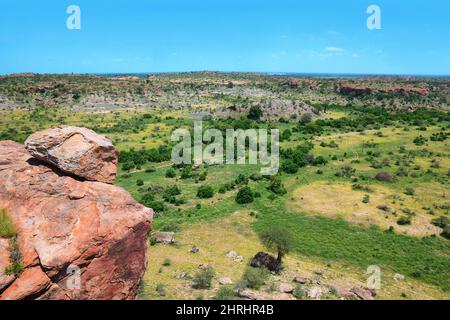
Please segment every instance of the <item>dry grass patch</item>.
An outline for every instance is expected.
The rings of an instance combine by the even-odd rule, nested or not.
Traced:
[[[338,217],[357,224],[364,225],[376,224],[383,229],[387,229],[392,226],[397,232],[415,236],[423,236],[440,233],[441,229],[429,224],[434,217],[428,214],[422,209],[442,198],[442,186],[432,184],[416,188],[416,195],[412,197],[382,186],[370,186],[374,192],[368,192],[352,189],[352,183],[336,183],[317,182],[295,189],[291,198],[287,204],[288,208],[297,211],[313,214],[320,214],[332,217]],[[406,215],[401,209],[409,209],[416,213],[410,225],[401,226],[396,223],[399,217]],[[362,202],[366,194],[370,197],[368,203]],[[380,209],[383,205],[387,206],[387,210]]]

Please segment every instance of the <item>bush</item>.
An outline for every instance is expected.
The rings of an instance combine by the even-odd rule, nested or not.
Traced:
[[[136,185],[139,186],[143,186],[144,185],[144,181],[142,179],[138,179],[137,181],[136,179]]]
[[[234,290],[232,287],[228,286],[224,286],[220,287],[215,297],[216,300],[234,300],[236,299],[236,295]]]
[[[16,234],[16,230],[12,220],[7,211],[7,209],[2,209],[0,212],[0,238],[13,238]]]
[[[181,194],[181,191],[177,185],[173,185],[167,187],[164,192],[163,197],[164,200],[170,203],[176,203],[177,201],[176,196]]]
[[[245,287],[247,287],[253,289],[258,289],[264,284],[267,279],[269,275],[269,272],[264,268],[259,268],[247,267],[242,277],[242,281]]]
[[[407,216],[403,216],[401,217],[397,220],[397,224],[402,225],[410,225],[411,223],[411,217]]]
[[[445,226],[442,233],[441,232],[441,236],[445,238],[450,240],[450,226],[448,225],[446,226]]]
[[[406,191],[404,192],[406,195],[413,196],[415,193],[414,189],[410,187],[408,187],[404,190]]]
[[[156,290],[157,294],[160,296],[165,296],[166,292],[165,294],[165,288],[164,284],[160,283],[158,283],[155,290]]]
[[[236,197],[235,201],[239,204],[246,204],[250,203],[254,201],[254,194],[250,187],[246,186],[242,188],[241,188],[237,194]]]
[[[186,167],[182,169],[180,178],[183,179],[188,179],[192,177],[192,168],[190,167]]]
[[[315,158],[312,163],[315,166],[323,165],[327,164],[328,161],[322,156],[319,156]]]
[[[268,185],[268,190],[274,193],[274,194],[283,195],[287,193],[287,191],[284,187],[279,177],[274,177],[271,182],[269,186]]]
[[[362,201],[362,202],[367,204],[368,203],[370,202],[370,196],[368,195],[364,195]]]
[[[164,266],[170,266],[172,263],[171,259],[167,258],[165,259],[164,260],[162,264]]]
[[[417,137],[413,140],[413,143],[417,145],[418,146],[424,145],[427,140],[426,138],[425,138],[421,135]]]
[[[296,164],[290,159],[283,161],[281,168],[283,171],[284,172],[289,174],[293,174],[297,173],[299,168],[297,164]]]
[[[249,178],[245,175],[241,174],[239,174],[237,178],[235,180],[235,185],[247,185],[248,183]]]
[[[214,191],[212,187],[210,186],[201,186],[197,191],[197,197],[203,199],[212,198],[214,194]]]
[[[24,268],[22,264],[22,256],[15,236],[9,240],[9,255],[10,265],[6,268],[5,269],[5,274],[8,275],[14,275],[17,277],[23,272]]]
[[[211,287],[211,282],[215,275],[215,270],[211,267],[207,268],[207,269],[199,271],[194,277],[192,287],[196,289],[207,289]]]
[[[445,228],[448,224],[449,225],[450,220],[447,217],[441,216],[440,217],[433,219],[431,223],[436,226],[441,228]]]
[[[294,289],[292,293],[295,298],[300,299],[304,299],[306,296],[306,291],[303,289],[301,285],[297,284],[294,288]]]
[[[165,177],[170,178],[175,178],[176,176],[176,171],[172,168],[170,168],[166,171],[165,176]]]
[[[247,118],[253,120],[260,120],[260,119],[262,115],[262,111],[260,107],[258,106],[252,106],[251,108],[250,106],[249,114],[248,112]]]

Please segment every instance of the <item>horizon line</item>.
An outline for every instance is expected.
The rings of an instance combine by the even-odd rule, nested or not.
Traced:
[[[450,78],[450,74],[425,74],[403,73],[357,73],[351,72],[347,73],[343,72],[303,72],[291,71],[287,72],[273,71],[232,71],[210,70],[192,70],[188,71],[151,71],[145,72],[141,71],[137,72],[32,72],[28,71],[8,73],[0,73],[0,76],[5,77],[10,76],[27,74],[40,75],[96,75],[100,76],[115,75],[141,75],[164,74],[177,74],[200,73],[211,73],[234,74],[255,74],[277,76],[302,75],[308,76],[357,76],[374,77],[378,76],[385,77],[419,77]]]

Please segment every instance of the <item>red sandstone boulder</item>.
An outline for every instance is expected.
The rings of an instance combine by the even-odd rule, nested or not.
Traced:
[[[140,280],[145,270],[146,262],[147,236],[150,230],[153,211],[139,204],[122,188],[101,182],[81,181],[70,176],[65,176],[32,157],[23,146],[11,141],[0,141],[0,208],[6,208],[17,229],[17,242],[24,271],[16,277],[6,275],[4,271],[10,263],[9,256],[8,240],[0,239],[0,299],[131,299],[135,297]],[[106,158],[112,161],[115,151],[108,147],[109,154]],[[89,152],[102,152],[102,147],[94,147]],[[32,144],[37,152],[41,152],[35,139]],[[89,142],[80,138],[80,132],[77,138],[83,145]],[[97,159],[99,163],[103,156],[98,154]],[[74,158],[83,159],[83,156],[74,155]],[[57,150],[56,146],[45,150]]]
[[[70,126],[60,126],[55,128],[49,129],[32,134],[25,142],[26,147],[29,153],[34,157],[55,166],[64,172],[71,174],[93,181],[98,181],[108,183],[113,183],[116,176],[117,169],[116,168],[119,153],[108,138],[97,134],[93,131],[88,129]]]

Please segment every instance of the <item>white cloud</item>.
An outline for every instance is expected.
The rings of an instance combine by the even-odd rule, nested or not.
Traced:
[[[341,53],[345,51],[343,48],[335,47],[331,47],[333,46],[325,48],[325,51],[329,53]]]

